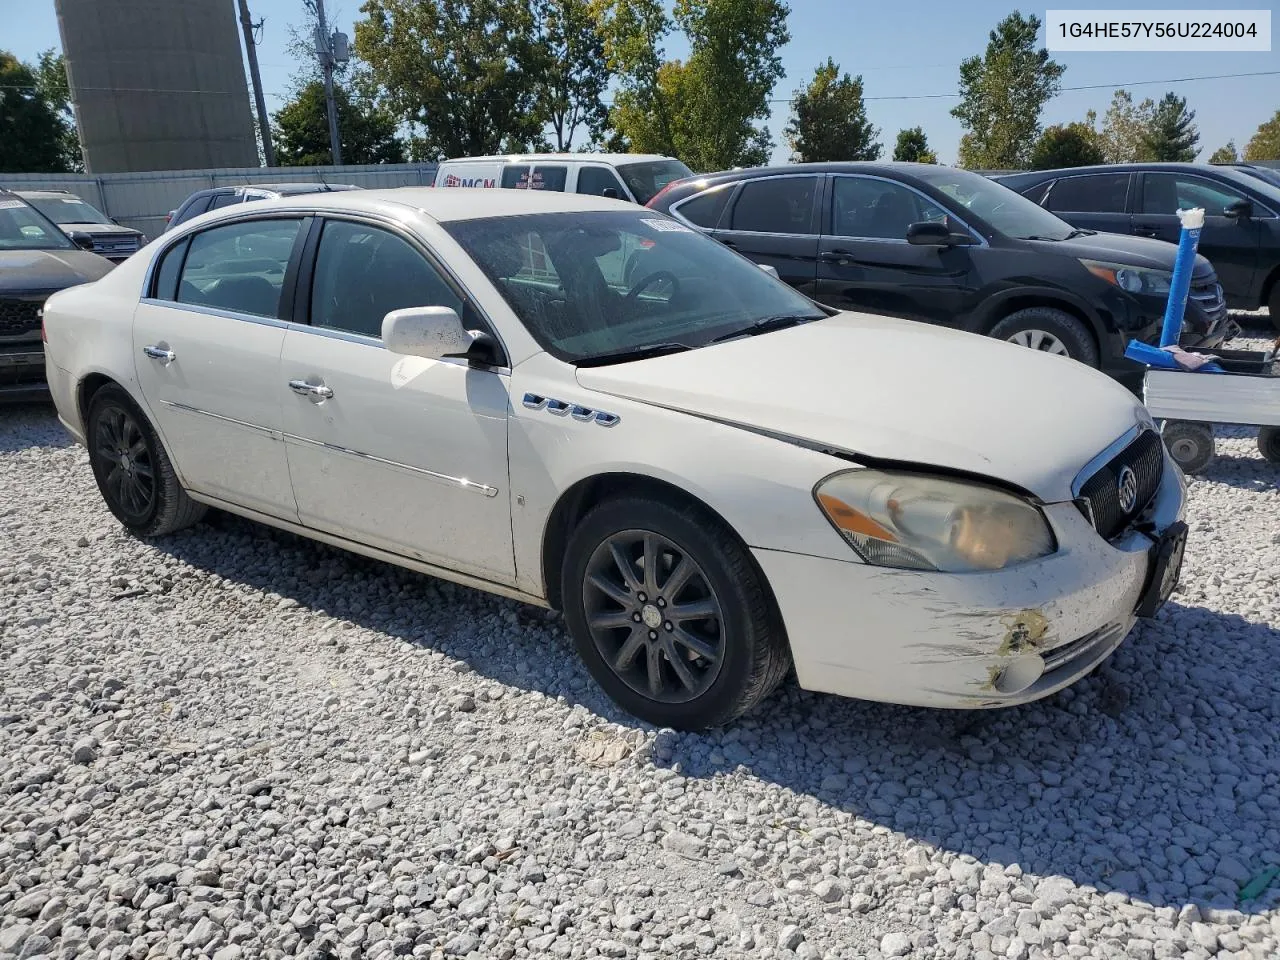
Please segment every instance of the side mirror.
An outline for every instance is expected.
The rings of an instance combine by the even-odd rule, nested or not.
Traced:
[[[444,357],[465,355],[476,339],[476,335],[466,330],[456,312],[451,307],[437,306],[402,308],[385,314],[382,325],[382,337],[385,347],[393,353],[436,360]]]
[[[946,246],[960,246],[971,245],[975,242],[968,234],[952,232],[945,223],[934,221],[923,221],[910,224],[907,230],[906,237],[907,243],[915,245]]]
[[[94,246],[94,241],[93,237],[90,233],[82,231],[72,231],[69,235],[70,239],[81,249],[88,251],[92,251]]]
[[[758,264],[761,270],[762,270],[771,276],[775,279],[780,279],[779,273],[775,267],[769,264]]]
[[[1229,218],[1236,219],[1247,219],[1251,216],[1253,207],[1252,202],[1246,199],[1241,199],[1232,202],[1224,208],[1223,215]]]
[[[601,193],[602,197],[613,199],[619,199],[620,195],[618,191],[615,187],[604,187]]]

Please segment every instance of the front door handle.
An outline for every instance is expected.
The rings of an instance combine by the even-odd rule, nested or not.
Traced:
[[[1135,224],[1132,228],[1132,234],[1154,238],[1159,236],[1159,227],[1154,225],[1140,224]]]
[[[312,383],[305,380],[294,379],[288,382],[289,388],[299,395],[307,397],[315,402],[321,402],[334,396],[332,389],[322,383]]]
[[[846,264],[850,262],[854,259],[854,255],[852,251],[840,249],[829,250],[819,254],[819,259],[824,262],[842,264]]]
[[[176,354],[163,343],[152,345],[144,345],[143,350],[144,354],[150,358],[160,360],[167,364],[173,362],[176,358]]]

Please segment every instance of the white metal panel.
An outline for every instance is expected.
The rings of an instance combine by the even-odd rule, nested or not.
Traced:
[[[1144,398],[1151,415],[1157,418],[1212,423],[1280,426],[1280,376],[1255,376],[1236,374],[1220,374],[1151,369],[1146,373],[1144,383]]]

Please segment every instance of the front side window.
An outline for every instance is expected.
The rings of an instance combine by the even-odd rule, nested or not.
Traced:
[[[30,197],[29,202],[47,217],[59,225],[81,223],[112,224],[111,220],[91,205],[77,197],[70,196],[66,197]]]
[[[1146,173],[1143,194],[1143,212],[1148,215],[1167,214],[1176,214],[1178,209],[1203,208],[1207,216],[1222,216],[1225,208],[1233,203],[1247,199],[1244,194],[1222,184],[1195,177],[1161,173]]]
[[[812,232],[812,214],[815,196],[820,183],[819,178],[810,176],[784,176],[763,178],[746,182],[732,211],[730,226],[731,230],[788,234],[806,234]]]
[[[380,338],[383,318],[391,311],[410,307],[449,306],[462,316],[462,301],[433,266],[408,242],[390,231],[357,222],[334,220],[325,223],[319,244],[313,277],[310,316],[312,326]]]
[[[1130,177],[1128,173],[1069,176],[1056,181],[1049,193],[1046,205],[1050,210],[1057,212],[1113,213],[1125,213]]]
[[[74,245],[54,223],[20,199],[12,196],[0,196],[0,249],[75,249]]]
[[[606,189],[613,189],[616,193],[618,198],[626,198],[626,193],[621,183],[613,172],[607,168],[596,166],[585,166],[579,169],[576,190],[578,194],[601,196]]]
[[[694,348],[771,318],[821,319],[827,315],[809,299],[760,270],[756,265],[696,230],[652,211],[553,213],[456,221],[442,224],[486,274],[533,337],[552,354],[573,363],[599,362],[614,354],[663,344]],[[547,259],[546,271],[534,276],[529,257],[534,249]]]
[[[908,228],[911,224],[923,221],[946,222],[947,214],[940,207],[899,183],[871,178],[842,176],[835,179],[833,194],[833,234],[842,237],[896,240],[905,240]]]
[[[278,317],[284,278],[301,225],[301,219],[268,219],[233,223],[201,231],[191,238],[177,290],[178,302],[227,310],[262,317]]]

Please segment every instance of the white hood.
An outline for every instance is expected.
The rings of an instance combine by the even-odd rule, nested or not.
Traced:
[[[792,328],[671,355],[604,367],[578,369],[577,379],[584,388],[830,446],[870,458],[944,467],[1003,480],[1050,502],[1071,499],[1071,481],[1088,462],[1137,423],[1143,408],[1134,396],[1111,379],[1079,363],[991,339],[916,322],[863,314],[846,313]]]

